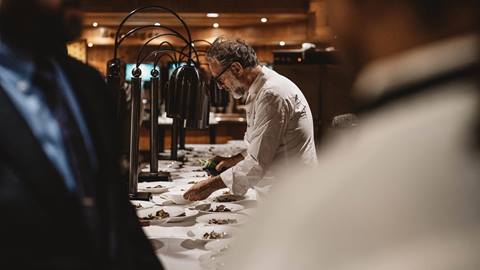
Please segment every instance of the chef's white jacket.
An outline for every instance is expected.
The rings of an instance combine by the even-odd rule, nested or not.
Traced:
[[[248,148],[243,154],[244,160],[220,175],[225,185],[231,189],[234,194],[243,195],[250,188],[256,187],[266,174],[273,176],[280,166],[314,166],[317,160],[314,139],[313,117],[306,99],[298,87],[287,78],[268,68],[262,67],[261,71],[248,90],[246,101],[247,129],[244,138]],[[269,185],[262,182],[262,186]]]

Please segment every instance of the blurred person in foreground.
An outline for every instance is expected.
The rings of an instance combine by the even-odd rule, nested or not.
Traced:
[[[312,115],[306,99],[298,87],[287,78],[266,67],[259,65],[256,54],[252,47],[241,40],[230,40],[218,37],[206,53],[206,59],[211,72],[220,88],[226,90],[236,99],[246,96],[247,129],[244,138],[247,145],[247,150],[230,158],[220,157],[214,159],[220,163],[216,166],[217,171],[227,170],[218,175],[196,184],[185,193],[184,198],[191,200],[203,200],[216,190],[227,187],[236,195],[244,195],[249,188],[257,188],[262,191],[267,191],[275,176],[275,171],[282,167],[309,166],[315,166],[317,160],[314,140]]]
[[[283,182],[250,225],[231,253],[234,258],[226,263],[226,269],[292,269],[313,270],[406,269],[413,270],[480,269],[480,159],[478,143],[480,136],[476,125],[479,121],[479,88],[477,83],[479,67],[478,8],[476,0],[437,0],[433,1],[403,0],[332,0],[328,2],[331,26],[357,73],[356,93],[363,99],[361,122],[346,138],[331,144],[319,154],[319,165],[316,169],[296,175],[296,181]]]
[[[113,96],[108,91],[101,75],[92,68],[67,56],[65,43],[78,37],[82,24],[81,2],[76,0],[1,0],[0,5],[0,126],[0,202],[0,269],[163,269],[139,224],[134,208],[129,202],[125,187],[119,184],[118,147]]]

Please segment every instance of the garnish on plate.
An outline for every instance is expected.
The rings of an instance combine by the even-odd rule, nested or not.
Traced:
[[[235,224],[239,222],[235,219],[211,219],[208,222],[208,224],[225,225],[228,224]]]
[[[224,194],[219,196],[214,199],[215,202],[232,202],[241,200],[245,197],[241,196],[232,194]]]
[[[140,218],[144,220],[149,220],[162,219],[170,217],[170,214],[162,209],[155,213],[155,215],[151,214],[150,214],[146,217]]]
[[[231,209],[228,208],[224,205],[217,205],[215,209],[210,209],[209,212],[232,212]]]
[[[223,239],[226,235],[226,233],[224,232],[216,233],[218,232],[212,231],[209,233],[205,233],[202,238],[205,240],[218,239]]]

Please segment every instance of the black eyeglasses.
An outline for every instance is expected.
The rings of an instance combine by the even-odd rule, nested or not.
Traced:
[[[226,66],[227,67],[223,69],[217,76],[213,77],[213,79],[218,85],[218,79],[231,67],[234,62]]]

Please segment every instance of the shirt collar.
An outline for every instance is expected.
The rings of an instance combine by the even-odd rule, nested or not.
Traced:
[[[360,74],[355,84],[355,90],[354,94],[359,98],[365,100],[375,99],[387,92],[405,85],[424,80],[439,74],[477,62],[479,55],[478,51],[479,39],[478,35],[472,34],[438,42],[411,50],[386,59],[376,61],[367,66]]]
[[[265,76],[266,74],[269,70],[264,66],[263,65],[260,72],[257,76],[249,88],[247,92],[246,104],[247,103],[248,103],[255,99],[258,93],[261,89],[263,85],[266,80]]]
[[[13,49],[6,44],[0,41],[0,65],[8,69],[17,74],[18,78],[28,81],[32,80],[33,75],[35,66],[32,58],[27,56],[27,55],[18,51]]]

